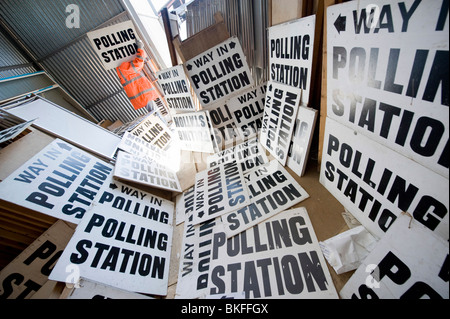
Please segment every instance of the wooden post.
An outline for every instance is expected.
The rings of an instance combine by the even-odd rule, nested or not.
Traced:
[[[178,62],[176,53],[175,48],[173,44],[173,37],[171,29],[170,21],[168,12],[167,8],[163,8],[161,12],[162,17],[163,21],[166,38],[169,49],[169,50],[171,57],[172,65],[174,66],[178,65]]]

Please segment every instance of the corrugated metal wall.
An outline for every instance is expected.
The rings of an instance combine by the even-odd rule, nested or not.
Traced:
[[[1,0],[0,5],[0,18],[9,31],[29,54],[33,61],[13,60],[18,58],[17,52],[11,49],[7,42],[0,37],[1,52],[6,52],[7,59],[2,57],[2,64],[8,66],[31,62],[35,62],[44,70],[79,103],[99,121],[105,119],[113,121],[120,120],[125,123],[131,121],[147,112],[143,110],[134,110],[121,85],[114,70],[105,71],[90,45],[86,33],[100,27],[104,27],[122,22],[131,19],[120,0],[104,0],[100,1],[82,0],[24,0],[20,1],[10,0]],[[66,14],[66,7],[73,3],[78,5],[80,13],[80,28],[67,28],[66,19],[70,12]],[[14,69],[17,74],[27,73],[34,70],[24,70]],[[147,52],[151,58],[151,53]]]
[[[266,67],[268,64],[267,39],[267,30],[269,22],[268,7],[269,0],[196,0],[187,6],[186,19],[186,24],[187,36],[189,37],[215,23],[214,16],[215,12],[221,12],[223,16],[228,30],[231,36],[235,36],[239,38],[250,69],[253,75],[255,82],[259,84],[268,80],[268,70]]]
[[[0,33],[0,79],[11,77],[28,73],[37,72],[36,68],[32,64],[14,45],[7,37],[6,35],[1,32]]]

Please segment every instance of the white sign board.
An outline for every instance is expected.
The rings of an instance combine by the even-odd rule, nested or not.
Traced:
[[[186,221],[187,217],[191,215],[194,210],[195,200],[195,187],[193,186],[181,194],[176,197],[176,225],[178,225]]]
[[[214,219],[204,223],[196,225],[192,223],[191,218],[187,218],[185,222],[183,241],[180,259],[178,277],[175,298],[184,299],[193,299],[207,296],[207,291],[209,279],[210,264],[211,256],[213,234],[213,230],[216,223]]]
[[[301,104],[308,105],[311,86],[311,80],[315,27],[316,16],[312,15],[307,17],[270,27],[268,30],[269,42],[269,58],[270,80],[288,85],[297,88],[303,92]]]
[[[236,161],[231,161],[213,167],[199,173],[204,182],[202,186],[203,194],[200,195],[200,191],[196,188],[195,192],[198,196],[195,198],[202,198],[202,206],[200,210],[200,201],[198,201],[199,208],[193,216],[193,223],[197,224],[220,216],[248,205],[250,204],[249,195],[240,163]]]
[[[0,183],[0,199],[70,222],[78,224],[83,217],[86,211],[103,186],[109,183],[113,173],[113,166],[100,160],[94,156],[58,139],[56,139],[40,152],[30,159]]]
[[[126,212],[94,203],[80,223],[49,277],[53,280],[76,284],[80,278],[91,280],[110,286],[134,292],[161,295],[167,294],[171,247],[173,227],[172,228],[173,212],[164,216],[160,215],[160,219],[154,220],[148,216],[139,215]]]
[[[449,173],[449,25],[447,0],[425,1],[401,0],[384,0],[378,1],[362,0],[349,2],[329,7],[327,15],[328,74],[327,79],[327,116],[419,163],[448,179]]]
[[[176,113],[187,111],[193,112],[196,111],[196,107],[192,98],[190,91],[190,85],[186,77],[183,65],[179,65],[168,69],[163,70],[157,73],[158,81],[162,89],[162,92],[168,105],[169,109]]]
[[[34,120],[32,120],[14,126],[4,130],[0,131],[0,144],[12,139],[16,137],[24,131],[32,124]]]
[[[127,291],[115,288],[101,284],[86,280],[80,280],[79,287],[74,288],[68,298],[69,299],[91,299],[95,300],[110,299],[154,299],[142,294],[134,293]]]
[[[163,150],[167,149],[171,142],[173,138],[172,133],[168,127],[155,112],[153,112],[143,119],[141,123],[133,129],[130,133],[133,135],[142,139],[149,144],[154,145],[158,147]]]
[[[272,161],[256,169],[245,175],[245,180],[250,196],[251,203],[247,206],[230,213],[226,214],[221,217],[224,225],[224,230],[228,238],[233,236],[285,210],[308,198],[309,195],[284,168],[277,160]]]
[[[213,132],[217,142],[219,150],[229,147],[236,143],[242,142],[241,136],[238,132],[237,128],[232,115],[227,105],[228,104],[213,104],[215,105],[206,108],[209,112],[211,120],[211,124]]]
[[[127,21],[87,33],[92,48],[101,61],[105,70],[113,69],[120,66],[124,62],[132,61],[138,50],[136,43],[138,36],[132,21]]]
[[[379,241],[375,247],[352,276],[340,292],[340,296],[345,299],[449,299],[448,271],[449,259],[449,243],[438,236],[406,214],[401,214],[383,238]]]
[[[178,135],[181,150],[209,153],[214,153],[214,147],[208,122],[209,115],[208,111],[203,111],[201,112],[193,112],[173,115],[172,119],[175,126],[175,130]]]
[[[326,122],[320,181],[341,204],[366,228],[374,235],[381,238],[401,212],[409,212],[415,219],[447,240],[449,236],[449,183],[447,179],[388,148],[372,140],[333,120],[327,118]]]
[[[182,192],[177,173],[164,166],[158,164],[148,157],[138,156],[119,151],[117,157],[114,173],[115,178],[150,186],[161,189],[178,192]]]
[[[252,86],[254,81],[248,67],[247,62],[238,38],[233,37],[202,53],[188,61],[185,64],[191,83],[203,107],[225,101],[231,94],[237,94],[241,91]]]
[[[258,136],[262,126],[262,120],[264,113],[265,100],[267,88],[267,82],[257,87],[253,87],[244,91],[238,95],[231,98],[227,101],[227,106],[234,119],[235,125],[242,140],[249,139]]]
[[[208,293],[212,295],[237,293],[243,291],[246,299],[266,298],[334,299],[338,297],[312,225],[307,212],[305,208],[296,208],[277,215],[227,240],[227,235],[223,232],[215,231],[212,246],[210,268],[210,279],[208,289]]]
[[[304,175],[305,170],[309,154],[310,147],[314,132],[317,114],[316,110],[302,106],[300,106],[298,111],[292,139],[289,150],[287,162],[287,166],[292,169],[294,173],[301,177]]]
[[[263,117],[261,135],[261,144],[284,166],[287,160],[289,148],[298,110],[301,96],[301,89],[270,81],[268,84],[268,90],[266,96],[265,108]]]
[[[227,149],[219,153],[216,153],[207,157],[207,167],[210,168],[224,163],[228,163],[233,161],[237,161],[241,166],[242,172],[245,174],[256,168],[269,162],[264,150],[256,137],[250,140]]]

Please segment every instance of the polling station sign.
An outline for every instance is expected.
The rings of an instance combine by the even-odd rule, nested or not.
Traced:
[[[227,239],[226,234],[217,227],[214,232],[212,245],[208,291],[210,295],[230,294],[244,292],[246,299],[271,298],[329,299],[339,299],[336,291],[307,212],[304,207],[285,211],[262,222],[231,238]]]
[[[139,39],[132,21],[128,21],[117,24],[97,30],[92,31],[87,33],[87,36],[90,42],[92,48],[99,58],[100,59],[105,70],[109,70],[120,66],[124,62],[128,62],[132,61],[137,53],[137,49],[136,40]]]
[[[258,135],[262,127],[262,120],[264,113],[265,100],[267,89],[267,83],[264,83],[258,86],[250,88],[237,95],[230,98],[226,103],[228,109],[231,113],[237,130],[242,140],[250,139]]]
[[[157,73],[158,82],[161,87],[166,101],[168,105],[169,109],[176,113],[187,111],[193,112],[197,110],[191,94],[189,81],[187,79],[183,65],[179,65],[161,71]]]
[[[204,109],[209,111],[211,122],[212,131],[214,132],[214,136],[219,150],[232,146],[233,144],[242,142],[240,134],[239,134],[233,117],[227,105],[228,104],[220,104],[215,104]]]
[[[0,131],[0,144],[12,139],[18,136],[30,126],[31,126],[34,121],[35,120],[31,120],[14,126],[4,130]]]
[[[278,161],[272,159],[272,161],[257,168],[244,176],[246,185],[250,195],[250,204],[220,217],[224,225],[224,231],[228,238],[233,236],[275,215],[291,207],[308,198],[309,194],[303,189]]]
[[[179,142],[180,148],[183,150],[201,152],[210,153],[214,153],[214,146],[208,121],[209,114],[208,111],[202,111],[200,112],[192,112],[181,114],[177,114],[172,116]]]
[[[386,0],[378,1],[364,0],[349,2],[329,7],[327,17],[328,72],[327,79],[327,116],[415,161],[448,179],[449,173],[449,34],[448,0],[427,1],[413,0]]]
[[[449,299],[448,269],[449,259],[449,243],[415,220],[409,214],[401,214],[383,238],[378,242],[376,246],[365,259],[340,292],[340,296],[345,299]]]
[[[184,229],[183,241],[180,259],[178,277],[175,298],[180,299],[189,299],[202,298],[208,295],[207,291],[209,279],[210,266],[213,234],[213,229],[217,223],[216,218],[203,223],[195,225],[192,222],[192,214],[185,220]]]
[[[287,166],[293,170],[298,176],[303,177],[308,158],[309,151],[314,131],[317,115],[317,111],[311,108],[300,106],[298,112],[289,149],[287,162]]]
[[[49,281],[48,277],[52,270],[53,266],[59,258],[74,232],[74,228],[61,220],[59,220],[31,244],[18,256],[9,264],[0,271],[0,299],[27,299],[31,298]]]
[[[247,62],[238,38],[232,37],[218,45],[198,55],[185,63],[189,78],[196,94],[203,107],[224,101],[230,96],[252,86],[254,81],[249,69]]]
[[[245,142],[224,150],[222,152],[213,154],[207,157],[207,167],[210,168],[215,167],[224,163],[228,163],[236,161],[241,165],[242,172],[245,174],[256,168],[269,162],[264,149],[259,142],[257,138],[254,138]]]
[[[173,214],[163,217],[162,222],[141,215],[125,213],[121,210],[94,203],[80,223],[49,277],[53,280],[76,284],[79,279],[87,279],[117,288],[133,292],[161,295],[167,294],[173,226],[172,228]]]
[[[448,180],[440,175],[359,133],[331,119],[327,118],[326,122],[320,181],[341,204],[366,228],[375,236],[382,238],[397,218],[401,212],[408,212],[419,222],[446,240],[449,238],[449,185]]]
[[[114,176],[116,179],[128,181],[170,191],[182,192],[182,190],[176,172],[164,166],[160,165],[153,161],[153,158],[138,156],[119,151],[117,157],[116,164],[114,170]]]
[[[262,124],[261,137],[261,144],[284,166],[287,160],[291,140],[301,97],[301,89],[274,82],[269,81]]]
[[[269,44],[269,56],[270,80],[288,85],[302,90],[302,95],[301,104],[308,105],[311,86],[311,80],[315,27],[316,16],[312,15],[307,17],[270,27],[268,30]]]
[[[100,190],[110,179],[113,173],[113,166],[84,151],[77,148],[59,139],[55,140],[30,159],[0,183],[0,199],[42,213],[70,222],[78,224]]]
[[[231,161],[210,168],[197,174],[202,175],[203,182],[201,195],[196,183],[196,213],[194,214],[193,221],[196,224],[215,218],[227,213],[246,206],[250,203],[249,195],[240,163],[236,161]]]
[[[163,150],[168,148],[173,138],[172,133],[168,127],[157,114],[155,111],[144,118],[141,123],[132,130],[131,129],[131,134],[142,139],[149,144],[154,145],[158,147]]]

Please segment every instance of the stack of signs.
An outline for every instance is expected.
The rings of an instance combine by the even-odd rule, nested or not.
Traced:
[[[199,112],[193,112],[173,115],[173,121],[175,125],[175,130],[178,136],[179,141],[179,145],[182,150],[199,152],[210,153],[214,153],[216,144],[213,136],[214,134],[210,126],[211,120],[210,120],[208,111],[203,111]]]
[[[449,243],[416,221],[408,214],[401,214],[386,234],[378,243],[340,292],[341,297],[347,299],[449,299],[449,285],[448,281],[449,271]]]
[[[102,187],[107,187],[112,179],[113,167],[109,164],[86,152],[58,139],[54,141],[20,167],[0,183],[0,199],[10,202],[35,211],[39,212],[73,223],[78,224],[95,198],[101,191]]]
[[[268,28],[269,44],[269,50],[270,80],[276,82],[297,88],[303,92],[301,102],[302,105],[308,105],[311,85],[311,80],[315,24],[316,18],[314,14],[310,16]]]
[[[13,139],[18,136],[23,132],[30,126],[31,126],[34,121],[35,120],[31,120],[26,122],[25,122],[11,127],[4,130],[0,131],[0,144]]]
[[[134,128],[131,132],[131,134],[142,139],[149,144],[154,145],[158,147],[163,150],[167,149],[173,139],[171,130],[169,128],[157,114],[156,112],[152,112],[152,113],[145,117],[139,125]]]
[[[238,95],[233,97],[228,100],[226,105],[234,120],[234,124],[242,140],[250,139],[259,135],[260,130],[262,127],[262,118],[264,113],[265,99],[267,88],[267,84],[265,83],[253,88],[247,89]]]
[[[104,192],[101,197],[97,199],[81,221],[74,234],[50,275],[49,279],[75,284],[81,278],[103,283],[113,287],[130,291],[159,295],[167,294],[173,226],[173,203],[155,197],[150,194],[138,190],[119,196],[112,192]],[[127,186],[122,185],[122,189]]]
[[[328,7],[328,41],[327,114],[320,182],[374,235],[382,237],[402,212],[409,212],[417,221],[447,240],[449,235],[448,223],[449,191],[449,121],[448,72],[449,42],[448,1],[444,0],[426,2],[414,1],[384,0],[376,2],[365,0]]]
[[[302,92],[301,89],[274,82],[269,80],[264,113],[263,117],[261,135],[261,144],[284,166],[286,163],[293,132]]]
[[[216,103],[222,103],[230,96],[253,86],[253,78],[248,67],[247,62],[238,38],[233,37],[208,50],[186,62],[186,68],[194,90],[199,99],[202,106],[206,107]]]
[[[170,110],[174,113],[179,113],[184,111],[188,111],[192,112],[196,111],[196,107],[192,98],[190,91],[190,86],[185,74],[184,67],[180,65],[159,72],[157,73],[158,81],[161,87],[166,100]]]
[[[137,48],[136,41],[138,37],[132,21],[127,21],[87,33],[89,40],[94,51],[101,61],[105,70],[109,70],[120,66],[124,62],[128,62],[134,59],[137,52]]]
[[[240,134],[237,132],[237,128],[235,122],[227,104],[213,104],[215,105],[205,108],[209,112],[214,133],[219,149],[220,150],[232,146],[233,144],[242,142]]]
[[[123,180],[153,187],[166,190],[178,192],[182,192],[179,180],[175,171],[173,171],[165,166],[159,164],[150,157],[146,156],[129,154],[122,151],[118,151],[114,172],[114,176],[116,179]]]

